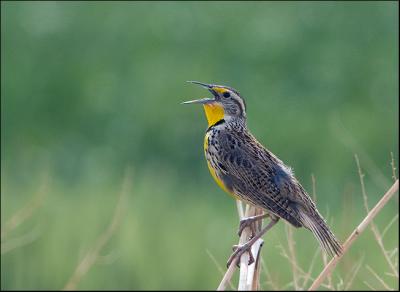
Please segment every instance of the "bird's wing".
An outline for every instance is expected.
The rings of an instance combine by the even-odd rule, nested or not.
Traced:
[[[239,196],[244,198],[254,204],[264,208],[276,215],[286,220],[297,227],[303,226],[312,231],[322,247],[327,253],[332,255],[341,253],[342,248],[340,243],[336,238],[325,221],[316,208],[314,203],[291,172],[279,159],[266,149],[252,136],[246,133],[225,133],[220,137],[221,147],[221,153],[225,153],[226,161],[223,156],[225,172],[223,173],[232,190]]]
[[[221,170],[223,174],[222,180],[231,188],[233,192],[243,199],[268,210],[274,214],[285,219],[296,226],[300,226],[296,209],[297,197],[296,199],[297,185],[289,169],[285,167],[283,163],[254,139],[251,135],[242,133],[229,133],[225,132],[220,134],[219,140],[221,149],[219,159],[223,161],[224,169]]]

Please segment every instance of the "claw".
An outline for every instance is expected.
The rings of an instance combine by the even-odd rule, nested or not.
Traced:
[[[240,221],[238,232],[238,236],[241,236],[242,233],[245,228],[247,227],[251,228],[252,236],[254,236],[256,232],[255,227],[253,223],[260,219],[252,217],[251,217],[246,218],[242,219]]]
[[[241,219],[240,222],[238,232],[238,236],[242,236],[241,235],[243,231],[248,225],[248,221],[245,219]]]
[[[240,264],[240,257],[246,252],[250,253],[249,254],[249,260],[248,264],[251,265],[255,261],[251,251],[251,246],[248,245],[248,244],[245,244],[241,245],[234,245],[233,248],[233,252],[231,256],[229,258],[227,262],[227,266],[229,269],[229,267],[234,260],[237,259],[236,264],[238,268]]]

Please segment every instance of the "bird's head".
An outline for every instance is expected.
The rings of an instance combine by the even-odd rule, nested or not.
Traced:
[[[200,85],[207,89],[212,93],[213,97],[211,98],[205,98],[183,102],[183,104],[189,104],[198,103],[203,105],[205,111],[209,126],[211,126],[223,119],[226,121],[234,120],[239,120],[244,121],[246,117],[246,105],[244,100],[236,90],[227,86],[217,85],[211,84],[207,84],[195,81],[188,81],[188,82]]]

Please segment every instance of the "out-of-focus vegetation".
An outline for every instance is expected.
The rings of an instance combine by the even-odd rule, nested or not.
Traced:
[[[205,123],[201,107],[180,105],[180,101],[207,96],[208,92],[184,81],[191,80],[228,85],[237,89],[246,98],[249,128],[259,140],[295,170],[296,175],[308,191],[312,191],[311,174],[316,176],[317,201],[321,213],[328,217],[333,230],[342,241],[365,216],[354,153],[359,155],[371,208],[393,183],[390,151],[398,166],[398,2],[302,2],[178,2],[1,2],[1,214],[2,232],[7,221],[33,198],[40,200],[31,217],[7,233],[1,241],[12,245],[1,255],[1,289],[63,289],[82,259],[111,222],[126,169],[131,169],[131,185],[124,206],[121,223],[101,252],[99,259],[78,284],[79,289],[215,289],[221,277],[219,270],[208,254],[212,254],[223,268],[236,240],[238,220],[234,201],[220,190],[209,175],[202,152]],[[364,256],[362,266],[352,284],[351,289],[368,289],[364,281],[377,288],[383,287],[365,266],[371,266],[392,288],[398,288],[397,279],[386,274],[390,270],[369,230],[354,245],[335,271],[332,279],[339,283]],[[284,224],[280,222],[264,239],[263,258],[277,286],[283,289],[292,279],[290,265],[280,254],[279,244],[286,246]],[[307,267],[317,244],[309,231],[301,229],[294,231],[297,256],[301,265]],[[382,230],[398,212],[398,195],[377,218],[376,223]],[[385,235],[385,245],[390,249],[398,248],[398,219]],[[319,259],[313,273],[314,278],[323,266]],[[262,275],[262,288],[271,289]]]

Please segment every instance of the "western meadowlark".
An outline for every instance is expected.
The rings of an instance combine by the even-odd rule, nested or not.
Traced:
[[[230,87],[203,83],[194,81],[189,82],[203,86],[213,94],[213,98],[206,98],[184,102],[184,104],[192,104],[197,103],[203,105],[208,123],[204,141],[204,149],[207,162],[211,174],[217,183],[222,189],[236,198],[250,204],[264,209],[267,213],[265,215],[253,216],[240,221],[239,235],[246,226],[251,226],[253,222],[269,216],[271,220],[268,225],[243,245],[238,246],[228,261],[228,267],[235,257],[240,257],[244,252],[248,251],[250,255],[250,262],[254,261],[250,251],[251,245],[282,218],[295,227],[305,227],[312,232],[325,252],[332,256],[341,253],[342,247],[318,211],[315,204],[295,177],[290,168],[271,152],[260,144],[252,134],[248,131],[246,121],[246,105],[244,100],[236,90]]]

